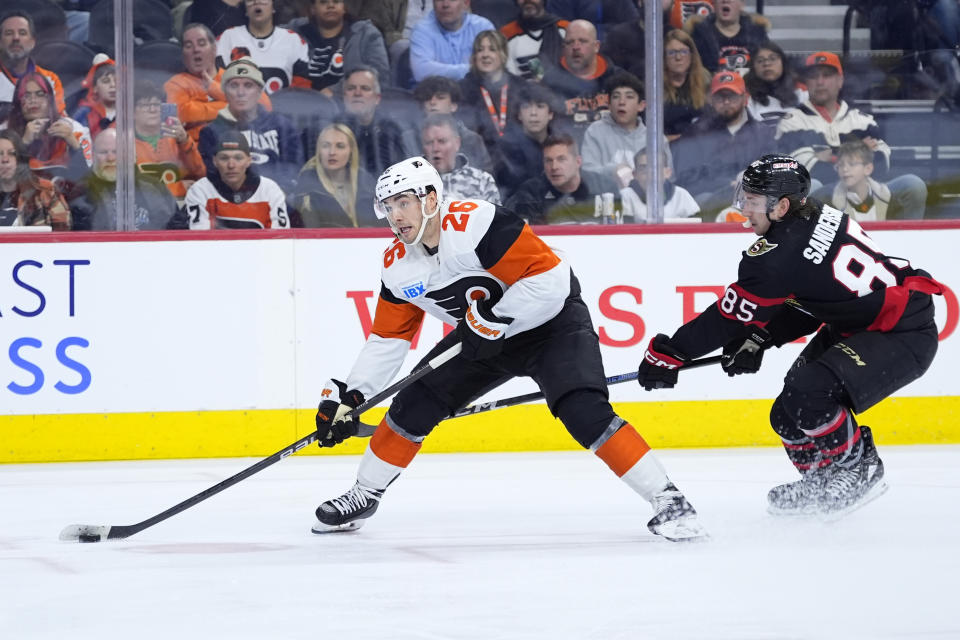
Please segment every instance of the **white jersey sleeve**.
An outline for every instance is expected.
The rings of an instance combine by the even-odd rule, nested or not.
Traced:
[[[210,217],[206,206],[209,199],[217,197],[216,190],[207,178],[203,178],[193,184],[187,191],[184,202],[184,206],[189,222],[189,229],[194,230],[207,230],[211,228]]]

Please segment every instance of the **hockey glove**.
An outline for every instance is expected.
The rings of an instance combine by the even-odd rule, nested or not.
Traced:
[[[340,381],[332,379],[327,381],[321,395],[323,399],[320,404],[316,416],[316,424],[318,432],[318,443],[320,447],[332,447],[357,434],[359,425],[358,417],[348,415],[351,410],[364,403],[364,395],[359,390],[348,390],[346,384]]]
[[[724,347],[720,365],[728,375],[732,377],[739,374],[746,374],[759,372],[764,351],[774,345],[773,340],[768,332],[762,328],[756,327],[751,329],[750,334],[746,337],[732,341]]]
[[[493,313],[492,306],[487,299],[473,301],[467,310],[463,320],[457,325],[457,334],[462,346],[461,355],[468,360],[475,361],[490,358],[500,353],[506,336],[505,332],[507,327],[514,320],[510,318],[502,318]]]
[[[647,390],[666,388],[673,388],[677,382],[679,369],[685,365],[687,360],[686,356],[669,345],[669,337],[664,334],[657,334],[650,342],[638,370],[638,383]]]

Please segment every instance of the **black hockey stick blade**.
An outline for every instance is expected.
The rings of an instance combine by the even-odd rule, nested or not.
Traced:
[[[69,525],[62,530],[58,538],[63,541],[98,542],[108,539],[121,539],[126,538],[167,519],[211,497],[289,456],[318,440],[318,433],[315,431],[283,449],[209,488],[141,522],[131,525],[108,526],[98,525]],[[457,343],[402,379],[373,396],[351,411],[352,416],[358,416],[422,377],[459,354],[462,346]],[[371,435],[373,431],[366,433],[367,429],[361,429],[361,435]]]

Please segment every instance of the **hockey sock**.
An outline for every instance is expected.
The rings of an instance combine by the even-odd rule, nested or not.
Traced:
[[[649,501],[670,483],[664,469],[651,451],[649,446],[639,433],[628,423],[624,423],[620,428],[595,449],[595,454],[606,463],[609,468],[629,486],[645,499]]]
[[[381,490],[385,489],[413,459],[422,446],[422,442],[412,440],[396,432],[389,423],[389,419],[386,415],[374,433],[361,461],[358,471],[358,480],[362,485]]]
[[[782,443],[788,457],[798,471],[803,474],[814,468],[821,468],[831,465],[832,461],[829,457],[825,457],[818,449],[816,443],[810,438],[805,436],[796,440],[789,440],[781,436]]]
[[[859,462],[863,452],[863,443],[861,439],[861,431],[852,414],[844,407],[840,407],[833,417],[814,428],[802,429],[805,435],[812,439],[824,458],[831,458],[834,463],[842,467],[851,467]]]

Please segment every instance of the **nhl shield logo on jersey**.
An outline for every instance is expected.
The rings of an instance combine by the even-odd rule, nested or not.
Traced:
[[[776,248],[779,245],[768,242],[766,238],[760,238],[755,242],[754,242],[746,252],[746,255],[752,257],[757,257],[769,252]]]

